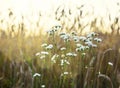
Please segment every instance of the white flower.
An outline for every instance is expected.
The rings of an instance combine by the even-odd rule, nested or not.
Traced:
[[[66,56],[63,54],[60,56],[63,58]]]
[[[36,73],[32,76],[34,77],[39,76],[40,78],[41,74],[37,73]]]
[[[48,45],[45,43],[40,46],[45,47]]]
[[[81,44],[77,43],[76,46],[79,47],[84,46]]]
[[[82,36],[78,38],[82,41],[85,41],[87,38],[83,36]]]
[[[69,56],[72,56],[72,53],[68,53],[65,55]]]
[[[54,34],[54,30],[50,30],[46,32],[50,35],[53,35]]]
[[[65,41],[69,41],[70,39],[70,35],[68,34],[64,34],[66,35],[61,35],[60,38],[61,38]]]
[[[66,71],[62,73],[61,76],[65,76],[71,74],[71,72],[68,72]]]
[[[113,66],[113,63],[112,62],[108,62],[109,65]]]
[[[95,44],[93,44],[92,47],[95,48],[98,46]]]
[[[95,41],[100,42],[103,40],[99,38],[94,38]]]
[[[88,34],[87,37],[88,38],[93,37],[99,34],[96,34],[98,33],[92,32]]]
[[[78,55],[72,52],[70,52],[65,55],[67,56],[73,56],[74,57]]]
[[[64,61],[65,63],[69,65],[71,63],[69,61],[65,60]]]
[[[55,59],[60,56],[56,54],[52,56],[51,61],[54,61],[52,62],[56,63],[56,60]]]
[[[41,58],[39,59],[43,59],[47,56],[43,55],[39,57]]]
[[[66,49],[67,48],[64,47],[60,48],[61,51],[66,50]]]
[[[70,73],[68,72],[64,72],[65,73],[62,73],[66,75]]]
[[[54,45],[50,44],[45,48],[48,50],[52,49],[54,47],[52,46]]]
[[[49,53],[45,51],[41,51],[41,54],[46,55],[50,54]]]
[[[62,58],[61,63],[62,66],[64,64],[64,60]]]
[[[88,41],[84,43],[90,47],[96,48],[97,46],[97,45],[92,43],[92,41]]]
[[[85,49],[89,49],[89,46],[85,46]]]
[[[71,63],[69,61],[62,59],[61,62],[61,66],[65,65],[65,64],[69,65]]]
[[[85,54],[87,53],[82,53],[83,56],[87,55]]]
[[[73,40],[76,42],[79,42],[79,37],[77,36],[73,36]]]
[[[52,27],[54,31],[57,31],[62,29],[62,26],[58,25],[57,25],[53,27]]]
[[[94,38],[90,37],[85,40],[87,41],[92,41],[93,39]]]
[[[41,85],[42,88],[45,88],[45,85]]]
[[[34,55],[38,56],[40,55],[40,52],[39,52]]]
[[[87,41],[84,43],[90,47],[94,44],[90,41]]]
[[[83,46],[81,46],[77,48],[76,49],[77,52],[82,51],[83,51],[87,48],[86,47],[82,45]]]

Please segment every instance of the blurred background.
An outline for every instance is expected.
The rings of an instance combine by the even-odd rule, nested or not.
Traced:
[[[23,23],[26,31],[26,35],[33,34],[39,34],[40,29],[41,30],[45,31],[50,29],[52,26],[57,25],[62,25],[66,30],[66,25],[69,29],[73,28],[73,26],[78,30],[82,30],[84,27],[84,32],[89,32],[91,23],[97,27],[96,30],[99,30],[103,32],[111,32],[110,24],[111,25],[116,21],[114,20],[120,18],[120,0],[78,0],[0,0],[0,19],[1,21],[0,28],[4,30],[8,30],[7,26],[11,27],[8,25],[14,26],[14,31],[18,32],[19,24],[22,23]],[[105,26],[101,28],[101,26]],[[32,33],[30,32],[31,30],[32,32]]]

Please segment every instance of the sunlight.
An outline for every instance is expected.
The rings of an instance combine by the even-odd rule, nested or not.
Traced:
[[[86,7],[82,9],[86,12],[90,12],[94,11],[94,15],[91,16],[92,18],[97,17],[102,17],[107,18],[105,17],[109,15],[107,14],[111,14],[111,19],[112,21],[115,17],[120,15],[119,13],[118,15],[119,9],[119,8],[116,4],[116,3],[120,3],[120,0],[89,0],[91,1],[85,0],[0,0],[0,15],[1,15],[0,19],[3,18],[7,21],[9,20],[8,14],[10,9],[12,12],[13,10],[14,15],[16,18],[14,22],[20,22],[21,20],[21,15],[27,18],[23,19],[25,20],[29,20],[31,21],[26,21],[25,24],[28,25],[27,28],[30,29],[30,23],[28,22],[32,22],[34,24],[39,19],[39,15],[37,14],[41,14],[43,18],[42,17],[42,21],[46,21],[44,22],[39,22],[41,23],[40,25],[44,26],[43,29],[46,30],[50,28],[50,26],[54,26],[52,25],[60,22],[55,21],[55,20],[54,16],[56,8],[61,5],[64,8],[65,5],[65,9],[71,8],[73,11],[73,13],[76,9],[76,7],[78,7],[83,4],[87,5],[86,6]],[[109,25],[109,23],[107,20],[106,23],[107,24]],[[74,13],[75,15],[77,14],[75,13]],[[85,19],[88,20],[90,19]]]

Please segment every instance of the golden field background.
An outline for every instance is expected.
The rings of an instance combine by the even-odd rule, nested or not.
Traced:
[[[0,88],[119,88],[120,86],[120,26],[120,5],[119,0],[114,1],[110,0],[108,4],[108,0],[96,2],[93,0],[89,3],[85,0],[80,2],[83,4],[78,4],[77,0],[73,2],[74,1],[54,1],[56,0],[50,1],[56,4],[48,4],[48,1],[41,2],[36,0],[35,2],[31,0],[29,1],[25,1],[21,0],[21,2],[17,1],[13,0],[0,0],[1,4],[1,7],[4,7],[4,9],[0,9],[1,10],[0,15]],[[76,45],[79,44],[85,46],[85,44],[89,39],[91,45],[91,41],[96,44],[95,47],[88,46],[90,48],[83,50],[85,49],[77,48],[81,51],[77,51]],[[83,37],[84,35],[87,40],[75,39],[78,38]],[[53,45],[53,49],[46,49],[49,45]],[[62,40],[60,33],[65,33]],[[64,47],[67,49],[64,51],[60,50]],[[45,42],[48,46],[42,47]],[[39,56],[42,54],[46,54],[46,56]],[[94,41],[96,37],[99,41]],[[66,39],[66,35],[69,40],[63,40]],[[55,5],[55,7],[50,7],[50,5],[53,6]],[[10,9],[9,6],[14,6]],[[61,30],[57,30],[58,27]],[[14,3],[19,3],[19,5]],[[73,53],[71,57],[71,52]],[[95,4],[91,3],[95,2]],[[90,35],[90,37],[86,36]]]

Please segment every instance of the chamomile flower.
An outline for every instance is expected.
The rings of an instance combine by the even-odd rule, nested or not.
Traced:
[[[94,38],[95,41],[100,42],[103,40],[99,38]]]
[[[85,41],[87,38],[83,36],[81,36],[78,38],[82,41]]]
[[[61,66],[65,65],[69,65],[70,63],[70,62],[64,59],[62,59],[61,62],[60,66],[61,64]]]
[[[67,56],[74,57],[78,55],[72,52],[70,52],[65,55]]]
[[[67,48],[63,47],[59,49],[62,51],[67,50],[65,49]]]
[[[50,30],[46,32],[50,35],[53,35],[54,34],[54,30]]]
[[[45,88],[45,85],[41,85],[41,88]]]
[[[63,39],[63,40],[67,42],[70,41],[70,35],[68,34],[64,34],[66,35],[62,35],[59,37]]]
[[[39,76],[40,78],[41,74],[37,73],[36,73],[32,76],[34,77]]]
[[[108,62],[109,65],[113,66],[113,63],[112,62]]]
[[[76,46],[79,47],[84,46],[82,44],[78,43],[77,42]]]
[[[45,48],[48,50],[52,49],[54,47],[52,46],[54,45],[50,44]]]
[[[90,47],[94,44],[90,41],[86,41],[85,44]]]
[[[48,45],[45,43],[40,46],[42,47],[46,47]]]
[[[34,55],[38,56],[40,55],[40,52],[39,52]]]
[[[45,55],[41,55],[40,58],[41,59],[43,59],[47,57]]]
[[[88,38],[93,37],[99,34],[96,34],[98,33],[92,32],[88,34],[87,37]]]
[[[62,74],[67,75],[69,74],[69,72],[65,72]]]
[[[80,38],[79,40],[79,36],[73,36],[73,40],[76,42],[79,42]]]
[[[51,61],[53,61],[53,63],[56,63],[56,58],[60,57],[58,56],[60,55],[56,54],[52,56]]]
[[[76,48],[76,50],[77,52],[82,51],[83,51],[87,48],[86,47],[82,45],[82,46]]]
[[[41,54],[44,55],[48,55],[49,53],[45,51],[41,51]]]

